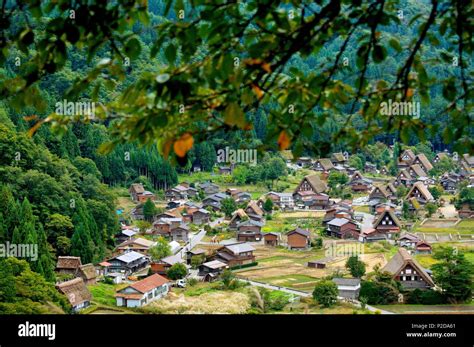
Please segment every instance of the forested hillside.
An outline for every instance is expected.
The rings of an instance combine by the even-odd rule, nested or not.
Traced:
[[[205,57],[214,42],[202,42],[196,38],[192,52],[177,52],[173,45],[157,45],[160,35],[152,27],[177,19],[176,8],[167,13],[165,1],[150,1],[147,20],[141,18],[124,31],[124,44],[120,46],[127,54],[123,62],[124,73],[116,66],[110,66],[110,54],[116,50],[113,42],[101,47],[92,55],[85,49],[58,40],[51,52],[56,59],[44,68],[52,74],[44,74],[38,84],[27,92],[15,77],[31,70],[32,83],[39,74],[29,59],[37,54],[35,47],[30,50],[12,46],[0,71],[2,96],[9,96],[0,103],[0,242],[39,243],[40,260],[30,264],[31,268],[49,281],[54,281],[54,266],[57,255],[77,255],[84,263],[101,261],[112,245],[112,236],[119,230],[115,208],[115,197],[109,187],[128,187],[132,182],[145,181],[150,189],[163,190],[178,183],[177,172],[188,172],[194,164],[209,172],[216,162],[216,151],[227,146],[238,148],[259,148],[276,152],[278,145],[274,138],[280,124],[271,116],[280,101],[276,99],[243,114],[244,121],[235,120],[235,109],[229,106],[221,110],[218,105],[210,107],[229,116],[232,127],[223,126],[209,134],[210,124],[199,118],[191,121],[196,141],[180,166],[174,166],[157,151],[165,139],[163,133],[154,129],[181,128],[181,116],[174,118],[156,117],[156,107],[167,107],[155,99],[157,91],[148,90],[147,82],[166,84],[171,75],[163,72],[175,60],[180,61],[192,55],[193,62]],[[434,151],[451,147],[451,139],[457,136],[461,142],[474,136],[472,124],[466,124],[465,134],[452,134],[452,118],[443,112],[452,96],[449,83],[446,88],[440,85],[418,90],[415,98],[425,101],[420,119],[431,127],[413,127],[407,131],[378,132],[376,136],[364,136],[372,147],[378,140],[389,145],[401,139],[408,145],[416,145],[422,140],[428,141]],[[357,135],[380,121],[363,117],[354,112],[340,86],[333,86],[344,105],[337,110],[328,111],[319,105],[313,107],[315,118],[298,128],[308,137],[304,142],[292,141],[291,146],[298,154],[316,156],[347,149],[348,143],[335,141],[334,136],[342,130],[346,120],[341,114],[355,113],[351,123]],[[330,66],[343,45],[347,45],[345,54],[351,65],[360,65],[360,42],[370,34],[366,29],[345,42],[343,37],[325,39],[324,45],[309,54],[294,54],[280,72],[296,81],[305,76],[312,76],[320,83],[318,72]],[[387,84],[394,82],[399,60],[408,54],[400,48],[413,42],[419,34],[417,27],[390,23],[379,28],[378,38],[391,44],[373,56],[379,63],[366,66],[366,77],[370,83],[385,79]],[[459,69],[451,64],[453,44],[441,36],[432,35],[417,62],[442,57],[448,64],[418,67],[419,78],[460,76]],[[66,123],[54,122],[37,127],[39,121],[56,112],[57,106],[64,98],[110,104],[106,116],[79,122],[71,116]],[[12,32],[23,32],[23,44],[29,46],[33,37],[42,37],[46,31],[53,32],[57,29],[49,22],[58,13],[46,11],[39,21],[30,14],[13,13],[9,21]],[[428,15],[430,10],[428,1],[403,1],[404,17],[416,24],[421,23],[418,14]],[[187,83],[174,81],[172,85],[157,90],[165,95],[172,94],[183,98],[189,93]],[[119,122],[115,112],[118,105],[134,116],[146,115],[142,121],[126,117]],[[355,83],[357,78],[353,73],[338,72],[335,76],[347,83]],[[65,36],[72,42],[79,39],[78,29],[68,25]],[[286,103],[297,102],[301,92],[287,88]],[[220,70],[224,75],[233,69],[230,61],[219,61]],[[391,160],[384,146],[378,165],[387,164]],[[126,125],[131,133],[117,142],[116,137]],[[109,77],[106,67],[120,74],[121,80]],[[214,80],[224,83],[225,76],[214,75]],[[7,94],[17,89],[22,91],[13,97]],[[457,124],[467,121],[465,117],[460,117]],[[83,79],[88,72],[95,78]],[[258,95],[263,92],[257,88],[252,89]],[[114,140],[114,148],[106,144]],[[99,116],[105,113],[98,107]],[[239,123],[252,124],[249,128]],[[308,144],[319,144],[316,149]]]

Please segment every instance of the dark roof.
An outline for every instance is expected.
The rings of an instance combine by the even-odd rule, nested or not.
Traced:
[[[56,269],[77,269],[82,265],[80,257],[68,256],[59,256],[57,262]]]
[[[360,279],[356,278],[333,278],[332,280],[336,285],[341,286],[356,286],[360,285]]]
[[[310,237],[311,234],[309,230],[305,229],[302,229],[298,227],[298,228],[295,229],[289,232],[288,232],[287,236],[288,236],[295,233],[302,235],[306,237]]]

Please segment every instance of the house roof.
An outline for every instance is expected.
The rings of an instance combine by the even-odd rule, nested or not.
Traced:
[[[288,236],[295,233],[302,235],[306,237],[310,237],[311,234],[309,230],[300,228],[299,227],[287,233],[287,237]]]
[[[345,158],[343,153],[341,152],[336,152],[338,153],[333,153],[332,156],[333,159],[338,162],[342,162],[345,161]]]
[[[262,216],[264,213],[262,209],[260,208],[256,202],[257,201],[250,201],[246,209],[250,209],[249,208],[257,215]]]
[[[65,295],[72,306],[74,307],[83,303],[84,302],[90,301],[92,297],[84,282],[82,278],[79,277],[74,279],[61,283],[57,285],[58,290]]]
[[[138,194],[144,193],[145,190],[142,184],[140,183],[135,183],[131,185],[130,190]]]
[[[467,153],[465,153],[464,155],[463,153],[463,158],[469,165],[470,166],[474,166],[474,156],[472,156]]]
[[[255,226],[260,227],[260,228],[264,226],[264,223],[250,219],[243,221],[237,224],[238,229],[239,228],[243,226]]]
[[[433,166],[424,153],[421,153],[416,156],[415,160],[418,159],[422,164],[424,168],[428,171],[429,171],[434,168],[433,167]]]
[[[333,278],[332,280],[336,285],[341,286],[356,286],[360,285],[361,282],[360,279],[356,278]]]
[[[138,237],[139,238],[136,238],[124,241],[124,242],[117,246],[119,248],[123,248],[127,246],[132,244],[136,244],[143,247],[149,247],[147,248],[154,246],[156,243],[157,242],[146,239]]]
[[[335,218],[326,224],[336,226],[341,226],[347,224],[347,223],[351,223],[351,221],[345,218]]]
[[[404,233],[404,234],[400,236],[398,240],[401,241],[399,240],[406,239],[412,241],[416,241],[416,242],[420,240],[416,235],[409,233]]]
[[[142,293],[146,293],[169,282],[169,280],[162,276],[158,274],[154,274],[140,281],[134,283],[129,286],[138,291]]]
[[[229,249],[232,253],[237,254],[244,252],[248,252],[253,251],[256,249],[254,247],[247,243],[235,243],[237,244],[226,245],[225,248]]]
[[[406,249],[400,247],[398,251],[381,270],[387,272],[394,276],[398,275],[403,268],[408,264],[412,266],[417,272],[426,282],[432,286],[436,285],[431,278],[415,259],[413,259]]]
[[[206,254],[206,251],[202,249],[198,248],[195,249],[191,250],[188,251],[188,252],[194,255],[205,254]]]
[[[214,261],[207,262],[202,264],[202,265],[211,269],[215,269],[224,268],[228,266],[227,264],[218,260],[212,260]]]
[[[116,259],[122,261],[126,263],[129,263],[144,257],[146,256],[138,252],[132,251],[128,252],[127,252],[112,259]]]
[[[59,256],[58,259],[56,267],[58,269],[77,269],[82,265],[80,257],[68,256]]]
[[[315,165],[316,163],[317,165],[318,161],[324,170],[329,170],[334,168],[332,161],[328,158],[320,158],[315,161]]]
[[[436,156],[440,159],[438,160],[447,159],[450,157],[446,154],[448,153],[443,152],[440,152],[439,154],[438,152]]]
[[[126,229],[125,229],[121,231],[121,235],[122,234],[128,237],[131,237],[136,234],[136,232],[132,230]]]
[[[180,254],[175,254],[161,259],[161,262],[163,262],[167,264],[172,265],[179,263],[183,263],[184,261],[181,256]]]
[[[278,237],[280,236],[280,233],[274,232],[268,232],[264,234],[263,233],[263,237],[267,236],[268,235],[272,235]]]
[[[434,199],[432,195],[429,191],[427,187],[421,182],[416,182],[411,188],[406,197],[407,199],[410,197],[411,197],[412,192],[417,188],[419,191],[427,201],[434,200]]]
[[[305,176],[303,180],[306,180],[308,182],[315,192],[320,193],[326,191],[327,187],[326,185],[320,178],[317,174],[312,174],[314,175],[309,175]],[[296,193],[299,187],[302,183],[304,181],[302,181],[296,189],[295,192]]]
[[[401,223],[400,221],[393,211],[388,207],[378,216],[378,217],[373,224],[375,228],[379,225],[387,214],[388,214],[395,224],[400,228],[401,228]]]
[[[423,169],[419,164],[414,164],[409,167],[414,171],[416,176],[420,176],[424,177],[427,176],[427,175]]]
[[[409,179],[413,179],[413,178],[409,172],[407,171],[409,170],[403,169],[402,169],[397,176],[398,177],[402,175],[400,174],[403,174],[405,178]]]
[[[415,156],[414,152],[410,149],[408,149],[403,152],[402,153],[400,156],[401,159],[404,155],[408,155],[408,157],[412,160],[414,160],[416,156]]]
[[[87,280],[93,279],[97,277],[97,274],[94,265],[91,263],[83,265],[80,268],[80,270],[84,276]]]

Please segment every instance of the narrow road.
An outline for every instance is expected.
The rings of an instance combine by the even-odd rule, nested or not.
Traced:
[[[236,278],[239,280],[251,284],[251,285],[266,288],[272,290],[278,290],[284,292],[302,297],[312,297],[311,293],[300,291],[285,287],[282,287],[265,283],[253,281],[241,278]],[[395,313],[379,309],[369,305],[366,305],[366,309],[372,312],[378,311],[382,314],[393,314]],[[353,300],[349,301],[341,297],[338,297],[338,300],[352,303],[354,306],[361,308],[361,303],[357,300]]]

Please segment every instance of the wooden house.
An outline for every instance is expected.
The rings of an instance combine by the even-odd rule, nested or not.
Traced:
[[[312,163],[312,162],[311,158],[307,157],[301,157],[296,160],[296,165],[298,165],[300,167],[310,167]]]
[[[328,172],[334,169],[334,165],[333,164],[329,158],[322,158],[316,160],[313,165],[313,170],[323,172]]]
[[[412,164],[408,169],[408,171],[411,177],[416,178],[423,177],[427,177],[427,173],[425,172],[420,164]]]
[[[226,245],[217,251],[216,258],[215,260],[218,260],[225,263],[231,267],[239,266],[254,263],[255,261],[255,257],[253,253],[256,249],[247,243],[235,243],[237,244]]]
[[[261,221],[263,218],[264,212],[257,203],[256,201],[250,201],[244,211],[246,211],[245,212],[249,218],[254,220]]]
[[[237,241],[242,242],[259,242],[262,238],[261,228],[263,227],[263,223],[250,219],[237,223],[237,231],[236,235]]]
[[[134,251],[139,252],[143,254],[147,254],[149,249],[155,245],[156,245],[156,242],[148,240],[143,238],[137,237],[138,238],[133,238],[129,240],[125,241],[121,244],[117,246],[116,250],[118,254],[122,254],[129,251]]]
[[[88,289],[83,279],[79,277],[71,280],[60,283],[56,287],[59,292],[65,295],[71,305],[74,312],[77,312],[89,306],[92,298],[91,294]]]
[[[198,187],[206,196],[209,195],[215,194],[219,192],[219,186],[211,182],[205,182],[200,184],[199,183]]]
[[[200,208],[192,214],[192,222],[197,225],[208,224],[210,220],[210,212],[202,208]]]
[[[293,195],[297,195],[298,193],[305,192],[311,192],[316,195],[324,192],[328,189],[326,183],[321,180],[317,174],[314,174],[312,175],[305,176],[296,188],[293,194]]]
[[[243,209],[237,209],[233,214],[228,226],[230,230],[237,230],[237,228],[238,224],[249,219],[248,215],[246,213]]]
[[[283,210],[288,209],[293,209],[295,204],[294,203],[293,194],[291,193],[280,193],[272,191],[266,194],[264,199],[262,199],[262,206],[265,201],[268,198],[272,201],[274,205]]]
[[[343,239],[358,239],[359,235],[359,231],[360,229],[357,223],[351,220],[344,218],[335,218],[327,223],[327,227],[326,231],[329,236],[335,237]]]
[[[412,164],[416,157],[416,156],[412,150],[410,149],[406,149],[408,150],[403,151],[398,160],[398,168],[400,169],[407,168]]]
[[[115,295],[117,306],[130,308],[143,306],[147,304],[163,297],[170,291],[169,280],[157,274],[154,274],[142,280],[129,285],[126,287],[117,291]]]
[[[170,229],[169,235],[169,239],[172,241],[177,241],[188,242],[189,238],[190,229],[189,228],[186,224],[183,223],[178,226]]]
[[[375,220],[373,224],[373,228],[380,234],[386,235],[386,238],[394,240],[396,235],[400,232],[401,228],[401,222],[395,214],[392,209],[386,208],[384,212],[379,214]]]
[[[61,274],[66,274],[76,276],[79,269],[82,265],[80,257],[68,256],[59,256],[57,262],[55,271]]]
[[[399,248],[399,250],[382,269],[382,272],[387,272],[391,274],[394,279],[400,282],[403,288],[407,290],[412,289],[429,289],[434,287],[435,285],[431,277],[408,252],[405,248]]]
[[[449,159],[449,155],[445,152],[439,152],[441,153],[437,153],[433,160],[434,163],[436,164],[440,162],[441,160],[445,159]]]
[[[311,235],[310,231],[306,229],[297,228],[287,233],[287,243],[289,248],[292,249],[306,249],[310,247],[311,243]]]
[[[263,233],[264,244],[267,246],[272,246],[274,247],[279,245],[280,234],[275,232],[269,232],[264,234]]]
[[[433,166],[424,153],[419,153],[415,158],[412,164],[417,164],[421,166],[423,170],[427,173],[433,169]]]
[[[131,198],[134,202],[139,202],[139,196],[145,192],[145,190],[142,184],[140,183],[135,183],[130,186],[129,191]]]
[[[331,160],[334,165],[344,165],[347,161],[347,157],[341,152],[336,152],[338,153],[333,153],[331,156]]]
[[[213,261],[206,262],[200,265],[198,269],[198,275],[204,277],[204,281],[212,281],[218,277],[224,270],[229,268],[229,265],[227,263],[217,260],[211,260]]]
[[[397,187],[401,185],[405,186],[406,187],[410,187],[413,183],[415,180],[415,178],[411,176],[407,169],[402,169],[398,174],[395,179],[393,183],[394,186]]]
[[[369,195],[369,200],[371,201],[375,200],[379,202],[384,201],[390,201],[396,199],[396,189],[393,185],[393,184],[390,183],[386,185],[378,185],[373,188]]]
[[[410,249],[415,249],[416,245],[419,241],[421,241],[419,237],[413,234],[409,233],[405,233],[399,237],[397,241],[397,242],[400,247],[404,247]]]
[[[424,205],[429,202],[434,202],[434,199],[432,195],[428,189],[424,184],[420,182],[416,182],[411,188],[406,197],[407,200],[411,198],[415,198],[421,205]]]
[[[97,281],[97,273],[96,269],[92,263],[88,263],[90,264],[81,265],[79,268],[78,272],[78,276],[81,277],[86,285],[91,285],[96,283]]]
[[[387,167],[386,166],[382,166],[380,170],[380,174],[385,176],[389,176],[390,174],[390,173]]]
[[[358,171],[356,171],[352,176],[349,181],[348,184],[352,189],[355,192],[367,192],[372,186],[372,180],[366,178],[362,176],[362,174]]]
[[[415,246],[415,252],[418,254],[431,254],[432,252],[432,245],[427,242],[423,240],[419,240]]]
[[[189,265],[191,265],[192,258],[195,257],[203,257],[205,260],[207,253],[205,250],[198,248],[194,248],[196,249],[188,250],[186,253],[186,263]]]

